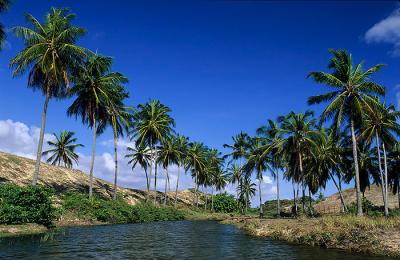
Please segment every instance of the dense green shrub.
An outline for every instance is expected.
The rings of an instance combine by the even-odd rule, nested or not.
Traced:
[[[226,193],[222,193],[215,195],[214,200],[214,210],[217,212],[229,213],[233,212],[237,210],[237,202],[233,196],[233,195],[228,194],[225,192]]]
[[[139,204],[134,206],[130,205],[122,199],[112,200],[108,200],[94,197],[90,199],[86,195],[77,193],[71,193],[65,195],[63,199],[63,207],[65,211],[71,211],[78,215],[78,217],[89,220],[95,220],[112,223],[131,223],[170,220],[179,220],[184,219],[184,215],[179,211],[172,208],[161,208],[148,204]]]
[[[364,199],[363,197],[362,202],[363,213],[368,216],[374,217],[383,216],[383,207],[379,207],[374,205],[372,202],[365,198]],[[353,202],[348,208],[349,213],[355,215],[357,214],[357,203],[355,202]]]
[[[44,224],[42,225],[50,226],[55,216],[55,212],[52,206],[51,197],[54,193],[51,189],[41,186],[28,186],[22,187],[11,184],[0,184],[0,223],[10,224],[33,223]]]

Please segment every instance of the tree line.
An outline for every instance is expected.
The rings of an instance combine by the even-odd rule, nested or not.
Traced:
[[[50,150],[42,152],[49,100],[74,99],[67,109],[67,115],[80,120],[92,130],[92,154],[89,174],[90,178],[89,197],[93,195],[93,172],[96,150],[96,138],[110,126],[113,134],[115,170],[114,174],[113,199],[117,197],[118,163],[117,140],[128,135],[132,145],[127,148],[127,157],[132,168],[138,165],[144,170],[146,177],[147,200],[150,200],[150,188],[154,187],[153,201],[157,203],[157,179],[160,169],[165,173],[164,197],[159,199],[165,206],[172,198],[167,197],[170,186],[170,166],[177,165],[178,172],[173,202],[176,207],[181,172],[190,173],[194,183],[194,204],[199,206],[199,188],[210,188],[212,193],[223,190],[228,182],[235,184],[237,202],[245,213],[258,188],[260,216],[263,215],[262,186],[263,174],[270,173],[277,183],[277,214],[280,215],[279,194],[280,177],[292,183],[295,215],[301,200],[303,213],[306,211],[306,190],[309,197],[326,187],[328,181],[332,181],[340,195],[343,210],[347,212],[348,206],[342,194],[342,184],[354,181],[357,195],[357,214],[362,216],[362,194],[372,182],[381,187],[385,215],[389,216],[388,193],[399,194],[400,185],[399,168],[400,145],[397,140],[400,130],[397,120],[400,114],[393,105],[384,103],[385,88],[373,80],[373,75],[384,66],[380,64],[365,69],[363,62],[355,64],[350,53],[344,50],[329,50],[332,56],[328,63],[328,72],[318,71],[309,73],[308,77],[317,83],[326,86],[329,92],[308,98],[308,105],[323,103],[327,105],[318,119],[311,110],[300,113],[292,112],[272,120],[267,120],[266,125],[260,126],[252,137],[242,132],[233,137],[232,143],[223,146],[231,152],[224,155],[219,151],[175,132],[175,120],[170,116],[171,109],[156,99],[134,107],[127,105],[128,92],[125,87],[129,80],[123,74],[112,70],[112,58],[100,55],[75,43],[87,32],[84,28],[73,25],[74,14],[65,9],[52,8],[42,23],[30,14],[25,14],[29,25],[12,27],[11,31],[24,42],[24,48],[9,62],[14,77],[28,74],[28,87],[41,92],[45,98],[34,174],[32,180],[33,185],[37,184],[42,156],[47,154],[49,163],[71,167],[78,159],[75,149],[83,145],[77,144],[72,132],[64,131],[52,141],[48,142]],[[0,12],[5,9],[4,1],[0,5]],[[253,183],[254,176],[258,183]]]

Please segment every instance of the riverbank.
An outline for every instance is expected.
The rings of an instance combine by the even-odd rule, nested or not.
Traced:
[[[229,224],[233,224],[250,234],[256,236],[286,241],[291,243],[314,246],[318,246],[326,248],[345,250],[351,252],[363,253],[373,255],[377,255],[395,257],[400,257],[400,218],[396,217],[388,219],[382,218],[374,218],[364,217],[360,218],[352,216],[326,216],[319,218],[279,219],[261,219],[251,218],[233,217],[223,220],[222,223]]]

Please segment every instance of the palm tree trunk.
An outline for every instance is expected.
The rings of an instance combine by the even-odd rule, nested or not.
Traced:
[[[384,210],[386,218],[388,215],[389,217],[388,200],[388,182],[387,159],[385,145],[383,141],[382,144],[384,159],[384,169],[385,187],[385,199]]]
[[[118,169],[117,152],[117,138],[115,134],[114,135],[114,152],[115,170],[114,182],[113,193],[113,200],[116,200],[117,194],[117,187]]]
[[[203,191],[205,195],[205,204],[203,205],[205,205],[204,209],[207,210],[207,202],[208,196],[207,195],[206,190],[204,187]]]
[[[313,215],[312,204],[312,200],[311,196],[312,196],[310,188],[308,189],[309,195],[309,210],[312,217]]]
[[[150,148],[151,152],[150,161],[150,169],[148,181],[148,191],[146,197],[146,201],[149,201],[150,197],[150,189],[152,173],[153,165],[153,153],[154,155],[152,141],[150,141]]]
[[[197,191],[198,187],[197,182],[197,172],[196,170],[195,177],[195,195],[194,193],[195,202],[194,205],[195,203],[197,208],[198,206],[198,202]]]
[[[167,200],[167,191],[169,176],[168,169],[168,165],[166,168],[166,174],[165,187],[164,202],[164,207],[166,206]]]
[[[280,193],[279,178],[279,173],[277,170],[276,174],[277,182],[277,216],[279,219],[280,215],[280,195],[279,197]]]
[[[38,181],[39,177],[40,166],[42,155],[42,150],[43,146],[44,136],[46,121],[47,110],[50,97],[49,91],[47,91],[42,113],[42,117],[41,126],[40,132],[38,145],[36,162],[35,165],[35,169],[33,175],[32,181],[32,185],[36,185]]]
[[[147,194],[149,194],[150,188],[150,184],[148,175],[147,170],[148,169],[144,169],[146,178],[146,182]],[[147,197],[146,201],[148,199]]]
[[[154,206],[157,202],[157,159],[155,156],[155,162],[154,169],[155,167],[154,183]]]
[[[360,187],[359,167],[358,163],[357,148],[357,143],[355,133],[354,124],[354,120],[352,119],[350,120],[351,128],[352,144],[353,156],[355,172],[356,195],[357,201],[357,216],[361,216],[363,215],[362,204],[361,194]]]
[[[303,165],[301,152],[300,151],[298,155],[299,157],[299,165],[301,177],[302,187],[302,207],[304,213],[305,211],[305,185],[304,176]]]
[[[344,198],[342,193],[341,188],[337,183],[334,177],[331,172],[329,174],[333,181],[335,186],[338,190],[340,196],[341,202],[343,206],[344,211],[346,212],[348,211]]]
[[[261,185],[262,180],[260,176],[259,181],[259,204],[260,210],[259,208],[260,214],[260,218],[264,217],[263,216],[263,209],[262,200]]]
[[[176,208],[177,204],[178,187],[179,185],[180,171],[180,167],[178,164],[178,172],[176,186],[175,195],[174,204],[174,208]]]
[[[212,186],[211,201],[211,212],[214,212],[213,202],[214,200],[214,186]]]
[[[385,186],[383,172],[381,162],[383,161],[381,160],[380,145],[379,136],[377,131],[375,131],[376,137],[376,145],[378,157],[378,163],[380,175],[381,182],[382,196],[383,200],[384,208],[386,208],[386,202],[385,191],[386,187]],[[385,215],[386,217],[386,212]]]
[[[296,192],[294,182],[292,179],[293,194],[293,198],[294,206],[295,215],[297,215],[297,205]]]
[[[91,198],[93,194],[93,171],[95,159],[96,147],[96,137],[97,133],[96,118],[94,114],[92,120],[93,120],[92,129],[92,153],[90,169],[89,178],[89,198]]]

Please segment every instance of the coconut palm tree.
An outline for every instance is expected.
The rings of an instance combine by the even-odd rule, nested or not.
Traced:
[[[329,102],[329,104],[323,112],[319,121],[323,122],[329,119],[333,119],[333,128],[338,131],[345,120],[350,127],[352,141],[352,145],[355,175],[356,192],[357,202],[357,215],[361,216],[363,214],[362,209],[362,205],[360,193],[360,183],[359,168],[357,154],[357,142],[355,132],[355,124],[363,118],[366,111],[372,111],[377,101],[372,96],[380,96],[385,94],[385,88],[382,86],[372,81],[371,76],[380,69],[383,65],[379,64],[365,70],[363,68],[363,61],[354,67],[352,57],[350,53],[344,50],[329,50],[333,56],[329,62],[328,68],[332,69],[332,73],[322,72],[312,72],[308,75],[318,83],[326,85],[330,87],[332,91],[321,95],[309,97],[308,104],[317,104],[325,102]]]
[[[315,128],[316,119],[313,116],[313,112],[307,111],[304,113],[297,113],[291,112],[286,116],[282,116],[277,119],[281,123],[280,130],[279,129],[282,140],[280,145],[282,150],[286,153],[286,157],[288,161],[287,165],[290,169],[287,172],[295,176],[298,172],[301,175],[291,179],[301,182],[302,190],[302,201],[303,211],[305,211],[305,187],[304,158],[309,154],[312,147],[316,145],[316,141],[318,138],[319,133]]]
[[[185,168],[185,165],[187,161],[188,142],[188,138],[180,135],[178,135],[174,138],[175,146],[176,146],[178,151],[179,151],[178,156],[177,164],[178,168],[178,173],[177,177],[175,193],[174,204],[174,208],[176,208],[177,204],[177,200],[179,184],[180,174],[181,167]]]
[[[115,168],[114,175],[113,198],[115,201],[117,193],[118,164],[117,149],[117,142],[118,138],[123,137],[124,133],[128,133],[132,118],[132,114],[133,108],[129,107],[124,104],[124,99],[128,98],[129,96],[128,92],[125,91],[123,86],[117,85],[118,83],[115,86],[112,94],[107,101],[106,110],[106,120],[100,121],[99,128],[102,129],[106,127],[102,125],[110,124],[113,132],[114,154],[114,160]],[[126,80],[124,83],[128,82]]]
[[[190,145],[189,146],[187,152],[187,162],[185,170],[188,171],[190,170],[195,183],[195,194],[193,203],[198,207],[198,195],[199,179],[199,175],[200,175],[205,171],[206,165],[206,148],[203,143],[193,142],[188,144]]]
[[[262,148],[263,148],[264,144],[260,138],[253,138],[251,142],[251,147],[247,158],[247,162],[244,166],[243,169],[246,175],[250,176],[252,172],[256,172],[256,178],[258,181],[259,202],[260,218],[263,217],[263,210],[262,195],[261,186],[263,179],[263,173],[268,170],[271,170],[270,164],[272,160],[268,156],[264,155]]]
[[[378,100],[375,104],[379,104],[371,111],[367,111],[365,120],[364,120],[360,136],[364,138],[367,142],[371,143],[373,138],[375,138],[377,152],[378,158],[378,164],[380,176],[383,197],[384,207],[384,212],[385,216],[389,216],[388,203],[388,170],[386,155],[386,149],[385,147],[389,146],[390,147],[397,143],[397,141],[393,133],[400,135],[400,125],[395,121],[400,117],[400,113],[395,110],[393,105],[386,107],[385,104],[381,104]],[[384,151],[384,173],[382,169],[381,150],[380,152],[381,145]]]
[[[229,182],[233,184],[236,184],[236,197],[238,204],[239,202],[239,189],[237,188],[242,180],[243,176],[244,177],[242,173],[241,167],[234,163],[233,163],[228,167],[227,171],[229,178]]]
[[[74,78],[74,86],[71,90],[71,94],[76,96],[76,98],[68,109],[67,112],[68,116],[80,117],[83,124],[87,124],[92,130],[92,154],[90,168],[89,198],[91,197],[93,192],[93,171],[95,159],[96,147],[96,136],[104,131],[109,116],[107,107],[111,101],[116,99],[116,90],[120,84],[126,83],[127,79],[121,74],[117,72],[111,72],[112,59],[109,57],[93,55],[82,65],[77,68],[76,76]]]
[[[165,169],[166,173],[165,185],[164,200],[164,207],[166,206],[168,197],[167,193],[169,189],[169,172],[168,170],[170,165],[179,165],[180,151],[174,140],[175,137],[171,136],[172,137],[165,138],[162,142],[162,144],[159,148],[158,158],[157,158],[160,165]]]
[[[134,115],[134,120],[132,132],[133,133],[132,137],[136,137],[136,141],[139,146],[144,144],[150,148],[151,152],[150,169],[149,178],[151,181],[153,164],[154,163],[154,200],[154,204],[156,203],[157,195],[157,154],[156,145],[162,141],[173,133],[173,127],[175,126],[175,122],[169,114],[172,110],[170,108],[164,105],[158,100],[151,100],[144,104],[139,104],[137,107],[137,111]]]
[[[29,27],[18,26],[11,29],[17,37],[24,40],[25,48],[14,57],[10,62],[10,66],[13,70],[13,77],[19,76],[29,70],[28,82],[28,86],[34,90],[40,90],[45,96],[37,153],[35,168],[31,184],[36,185],[39,177],[40,161],[41,160],[47,110],[49,101],[52,98],[60,99],[66,97],[69,86],[69,79],[74,68],[78,66],[87,55],[87,50],[75,44],[79,37],[85,34],[85,30],[80,27],[73,26],[72,21],[76,15],[70,13],[65,9],[60,9],[52,8],[42,23],[30,14],[26,14],[26,18],[29,23]]]
[[[247,210],[249,206],[251,198],[254,196],[255,196],[256,190],[256,184],[252,182],[250,177],[245,177],[238,187],[239,191],[239,198],[240,200],[244,205],[245,206],[244,213],[247,213]]]
[[[6,36],[3,25],[0,22],[0,50],[2,49]],[[10,4],[10,1],[8,0],[0,0],[0,13],[6,11],[8,8]]]
[[[141,168],[143,168],[145,173],[146,179],[146,183],[147,193],[146,200],[148,200],[149,192],[150,194],[150,181],[148,175],[147,170],[150,165],[151,157],[151,153],[150,149],[143,144],[138,146],[136,143],[134,148],[130,147],[127,147],[127,152],[128,152],[125,157],[129,159],[128,164],[132,164],[132,170],[134,169],[137,164],[139,164]]]
[[[213,171],[212,178],[212,190],[211,211],[214,211],[214,186],[217,192],[220,191],[225,188],[228,180],[228,175],[223,171],[222,167],[219,167],[217,170]]]
[[[77,165],[79,156],[74,150],[78,147],[83,147],[84,145],[76,143],[77,139],[72,137],[76,134],[74,132],[66,131],[62,131],[58,137],[54,132],[53,134],[55,141],[48,141],[47,143],[51,148],[48,150],[43,152],[44,157],[50,153],[50,157],[46,160],[53,165],[58,165],[58,166],[62,165],[67,168],[72,168],[74,161]]]

